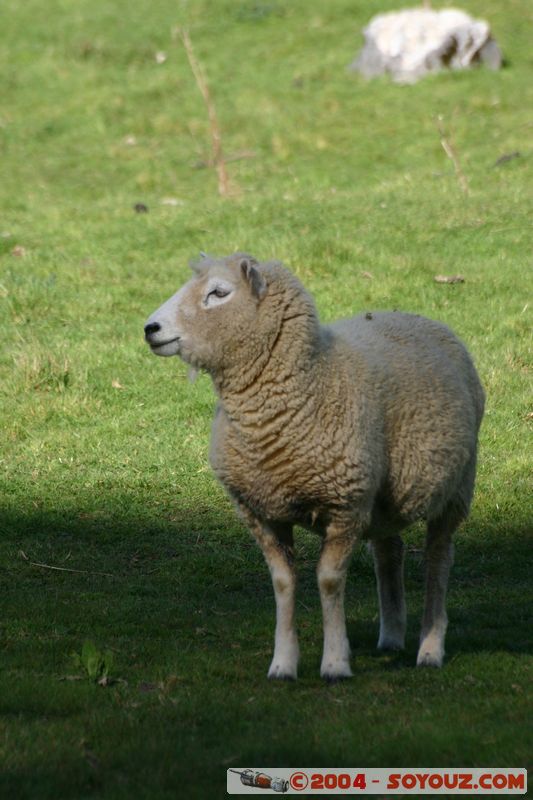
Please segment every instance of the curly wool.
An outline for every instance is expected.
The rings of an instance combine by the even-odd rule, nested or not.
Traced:
[[[483,392],[471,360],[464,346],[445,325],[414,315],[380,311],[320,327],[313,300],[294,277],[277,262],[260,266],[269,290],[260,307],[251,337],[261,345],[260,355],[251,362],[247,355],[257,350],[252,343],[230,370],[214,378],[221,400],[214,424],[210,457],[213,469],[233,497],[261,517],[297,523],[309,527],[323,527],[334,511],[344,510],[368,519],[362,532],[371,537],[421,518],[437,517],[451,497],[467,513],[473,488],[464,479],[475,458],[478,427],[483,413]]]

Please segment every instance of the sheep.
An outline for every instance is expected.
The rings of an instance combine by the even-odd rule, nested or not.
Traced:
[[[271,573],[276,603],[275,651],[267,676],[278,679],[296,679],[299,651],[295,622],[294,524],[323,536],[317,574],[323,617],[323,652],[320,675],[330,683],[352,675],[344,609],[344,594],[348,564],[356,543],[368,540],[374,560],[380,615],[378,649],[403,649],[406,626],[403,574],[404,549],[400,531],[418,519],[427,521],[425,599],[417,661],[418,666],[442,666],[447,622],[445,599],[452,558],[452,535],[469,512],[474,486],[478,432],[484,409],[484,392],[467,350],[446,325],[415,315],[397,312],[371,312],[321,326],[313,299],[296,277],[279,262],[260,263],[245,252],[218,259],[205,256],[193,266],[194,277],[147,319],[144,335],[154,355],[179,356],[192,367],[209,372],[218,398],[210,445],[210,464],[261,548]]]

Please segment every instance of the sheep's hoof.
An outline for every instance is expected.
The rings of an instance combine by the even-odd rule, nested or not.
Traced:
[[[435,654],[427,651],[425,652],[419,652],[417,659],[417,667],[426,667],[441,668],[443,663],[443,656],[439,654]]]
[[[281,664],[271,665],[271,666],[268,672],[268,679],[273,680],[290,681],[294,681],[297,677],[297,673],[296,668],[291,669],[286,667],[284,668]]]
[[[420,645],[418,650],[417,661],[417,666],[424,666],[441,668],[444,658],[444,644],[443,635],[438,631],[430,631],[429,633],[421,637]]]
[[[275,680],[281,681],[292,682],[296,680],[296,676],[288,673],[284,673],[278,672],[280,673],[276,673],[268,674],[268,679],[270,680],[277,681]]]
[[[352,672],[348,663],[333,664],[331,663],[322,667],[320,673],[325,682],[331,685],[352,677]]]

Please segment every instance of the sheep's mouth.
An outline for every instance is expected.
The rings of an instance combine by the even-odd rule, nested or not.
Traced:
[[[152,350],[156,350],[167,345],[171,344],[180,340],[180,336],[178,336],[171,339],[162,342],[152,343],[148,342]]]

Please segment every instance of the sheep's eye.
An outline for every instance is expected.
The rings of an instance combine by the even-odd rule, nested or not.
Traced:
[[[222,299],[227,297],[231,294],[231,290],[222,286],[217,286],[210,291],[209,291],[204,301],[204,305],[208,306],[212,303],[215,304],[218,299]]]

